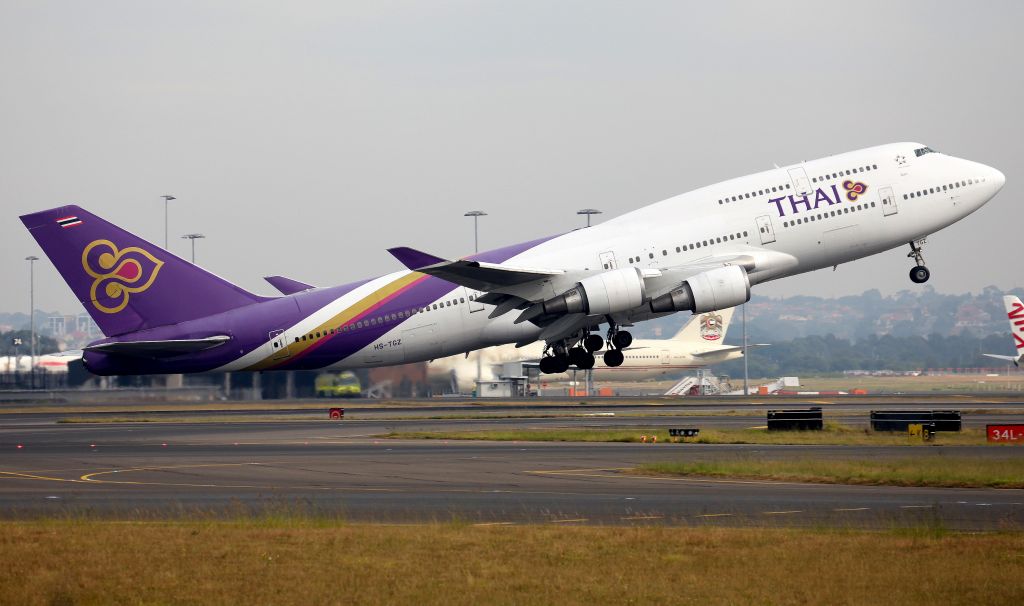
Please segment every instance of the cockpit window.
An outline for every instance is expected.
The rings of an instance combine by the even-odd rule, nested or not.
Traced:
[[[922,147],[924,148],[919,148],[915,150],[915,154],[917,158],[918,157],[931,153],[938,153],[929,147]]]

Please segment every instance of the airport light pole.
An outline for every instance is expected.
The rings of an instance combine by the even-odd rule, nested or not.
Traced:
[[[749,397],[748,368],[748,361],[747,352],[748,354],[747,339],[746,312],[745,303],[741,305],[742,317],[742,326],[743,348],[744,374],[744,395]]]
[[[13,338],[13,345],[15,354],[14,379],[14,384],[16,389],[18,385],[18,366],[20,359],[20,347],[22,344],[22,338]]]
[[[35,375],[36,340],[34,314],[34,262],[40,258],[31,254],[24,259],[29,262],[30,268],[30,365],[30,382],[31,388],[35,389],[35,383],[34,379]]]
[[[167,250],[169,245],[168,240],[168,205],[169,201],[177,199],[172,195],[164,195],[160,197],[163,198],[165,203],[165,236],[164,249]]]
[[[190,233],[182,236],[182,239],[187,239],[191,241],[191,262],[194,266],[195,262],[195,239],[203,239],[206,237],[200,233]]]
[[[478,225],[478,221],[481,216],[488,216],[486,212],[479,210],[473,210],[465,213],[464,216],[473,218],[474,226],[474,253],[479,254]],[[479,384],[482,378],[482,363],[480,350],[476,350],[477,371],[476,382],[476,391],[479,391]]]
[[[576,215],[585,215],[587,222],[587,227],[591,227],[591,215],[602,214],[602,211],[592,208],[586,208],[577,211]]]
[[[465,213],[464,216],[473,218],[474,224],[474,252],[479,253],[478,234],[478,219],[483,216],[487,216],[486,212],[479,210],[473,210]]]

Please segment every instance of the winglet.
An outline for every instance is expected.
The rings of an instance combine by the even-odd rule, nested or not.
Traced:
[[[446,259],[441,258],[407,247],[395,247],[388,250],[393,256],[409,269],[415,271],[430,266],[442,263],[449,263]]]
[[[314,286],[282,276],[268,276],[263,278],[284,295],[289,295],[293,294],[314,288]]]

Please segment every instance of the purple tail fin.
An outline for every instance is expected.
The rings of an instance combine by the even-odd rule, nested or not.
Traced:
[[[22,216],[22,221],[105,335],[112,336],[149,328],[177,323],[215,314],[254,303],[262,299],[76,206],[66,206]]]

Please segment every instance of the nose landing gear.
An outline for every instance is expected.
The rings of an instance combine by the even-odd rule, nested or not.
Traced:
[[[914,259],[917,265],[911,269],[909,274],[911,281],[917,284],[922,284],[928,281],[930,277],[930,272],[926,266],[923,256],[923,246],[926,240],[923,237],[922,239],[910,242],[909,244],[911,251],[907,256]]]

